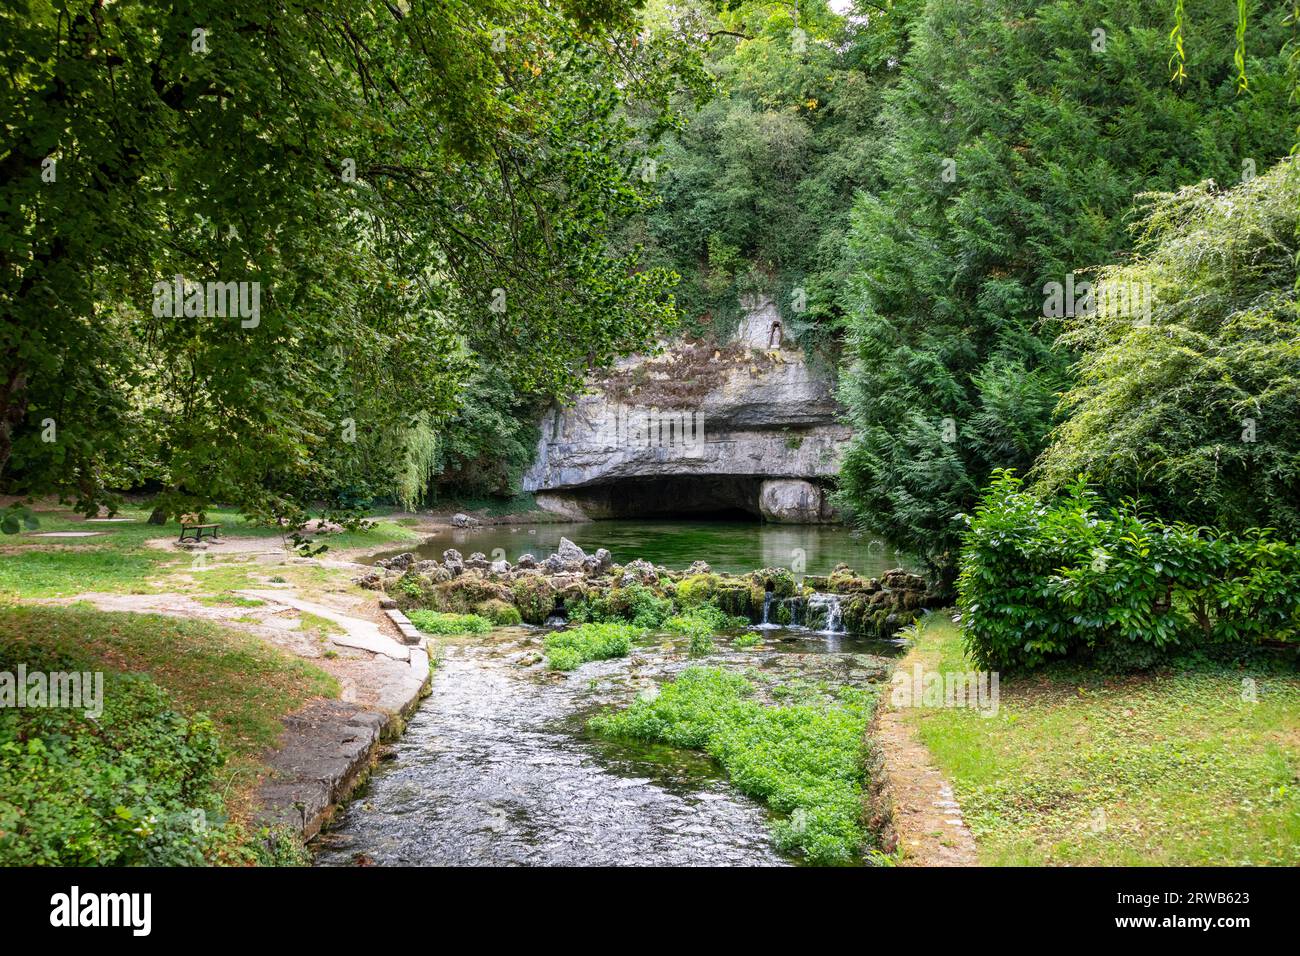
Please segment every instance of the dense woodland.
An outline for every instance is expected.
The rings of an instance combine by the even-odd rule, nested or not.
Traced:
[[[344,838],[317,850],[373,863],[749,865],[756,862],[1221,865],[1297,863],[1300,679],[1300,0],[7,0],[0,16],[0,865],[287,864],[381,762]],[[672,523],[672,569],[638,554],[653,534],[582,549],[520,493],[544,414],[624,358],[681,338],[717,360],[753,297],[771,298],[784,321],[785,352],[736,351],[755,377],[800,350],[835,390],[851,438],[832,492],[849,529],[713,524],[758,539],[751,553]],[[97,676],[96,707],[20,699],[14,688],[80,673]],[[781,567],[721,568],[738,553]],[[388,743],[409,732],[418,759]]]
[[[540,409],[573,394],[586,374],[671,334],[724,339],[748,293],[772,295],[805,350],[837,383],[855,439],[840,477],[839,502],[851,521],[893,538],[951,583],[964,521],[996,469],[1013,469],[1048,496],[1085,474],[1110,503],[1137,497],[1164,518],[1297,536],[1297,191],[1289,154],[1297,140],[1297,16],[1293,5],[915,0],[881,4],[535,2],[206,4],[142,3],[15,4],[4,12],[3,276],[6,317],[0,349],[0,481],[10,493],[59,491],[91,509],[125,490],[149,491],[167,515],[226,501],[255,516],[299,518],[313,501],[340,513],[380,500],[412,506],[449,493],[512,495],[532,452]],[[214,282],[259,283],[257,318],[210,320],[185,307],[159,316],[156,285],[176,283],[178,301]],[[1142,316],[1106,306],[1105,288],[1135,289]]]

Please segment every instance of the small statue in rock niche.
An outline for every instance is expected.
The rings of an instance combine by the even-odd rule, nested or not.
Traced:
[[[779,350],[781,345],[782,333],[781,321],[775,319],[771,324],[769,332],[768,348],[772,350]]]

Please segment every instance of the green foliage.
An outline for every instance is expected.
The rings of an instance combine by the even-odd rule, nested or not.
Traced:
[[[571,629],[553,632],[544,639],[543,645],[551,668],[563,671],[573,670],[585,662],[627,656],[633,640],[643,637],[646,632],[640,628],[623,624],[609,623],[587,623]]]
[[[1066,417],[1034,472],[1043,491],[1059,490],[1084,470],[1113,496],[1143,497],[1162,515],[1240,531],[1252,526],[1273,527],[1290,540],[1300,537],[1300,253],[1300,166],[1290,159],[1250,181],[1224,191],[1208,183],[1146,197],[1136,256],[1130,263],[1102,270],[1102,289],[1151,289],[1150,315],[1137,317],[1109,307],[1071,322],[1063,343],[1081,353],[1078,381],[1061,402]]]
[[[292,867],[306,867],[311,865],[312,860],[311,855],[304,845],[301,834],[293,827],[285,825],[277,825],[273,827],[262,828],[249,845],[254,860],[258,866]]]
[[[1165,0],[986,0],[931,0],[913,22],[898,84],[887,92],[876,165],[884,187],[858,196],[843,260],[853,276],[846,297],[848,337],[840,394],[856,434],[840,475],[841,502],[857,523],[926,558],[946,585],[954,579],[960,527],[952,516],[969,510],[995,467],[1029,470],[1045,443],[1058,393],[1067,382],[1070,356],[1051,347],[1061,328],[1044,317],[1044,285],[1116,258],[1128,245],[1127,218],[1134,194],[1214,178],[1224,183],[1240,179],[1244,157],[1264,167],[1287,152],[1291,122],[1282,46],[1287,30],[1276,18],[1254,24],[1250,69],[1252,96],[1238,96],[1232,81],[1232,18],[1197,18],[1197,44],[1187,46],[1187,80],[1172,87],[1165,72],[1168,10]],[[1105,28],[1105,51],[1092,50],[1093,29]]]
[[[5,53],[0,109],[10,120],[0,161],[0,292],[8,313],[0,335],[0,474],[18,490],[67,491],[89,509],[113,487],[161,487],[160,506],[171,515],[223,500],[259,516],[296,518],[303,502],[323,499],[342,508],[382,495],[410,503],[426,485],[437,451],[454,470],[496,438],[511,437],[504,471],[515,469],[522,435],[512,422],[466,423],[501,395],[510,414],[574,388],[587,368],[648,347],[673,320],[668,272],[646,265],[635,246],[616,251],[612,232],[649,202],[649,186],[627,173],[671,121],[667,95],[700,79],[687,42],[672,33],[641,35],[633,4],[619,0],[578,8],[526,0],[461,0],[403,5],[333,0],[309,8],[265,2],[172,4],[149,0],[122,0],[90,9],[26,3],[0,11]],[[212,315],[194,299],[186,314],[163,314],[159,286],[257,282],[259,314]],[[509,42],[495,49],[495,26],[509,30]]]
[[[641,628],[659,628],[675,612],[672,599],[659,595],[650,587],[636,581],[624,586],[615,586],[603,596],[590,599],[578,613],[581,619],[595,621],[611,621],[626,620]]]
[[[771,295],[790,329],[810,351],[830,348],[838,320],[838,289],[845,277],[839,249],[854,191],[876,181],[870,160],[881,91],[898,77],[891,61],[902,50],[904,26],[913,1],[870,6],[869,17],[848,18],[832,12],[826,0],[806,0],[798,5],[798,34],[790,5],[749,0],[709,10],[698,29],[721,29],[706,57],[716,83],[716,95],[688,117],[685,127],[665,144],[657,176],[662,202],[646,218],[643,228],[649,259],[682,274],[675,296],[689,333],[725,338],[739,318],[742,295]],[[803,301],[796,302],[796,289],[804,290]]]
[[[0,708],[0,865],[122,866],[127,865],[202,865],[225,825],[215,774],[224,762],[214,724],[202,715],[187,719],[174,711],[166,694],[152,682],[140,676],[106,674],[102,716],[92,721],[80,709],[32,708]],[[40,663],[24,657],[28,669],[72,670],[66,663],[48,659]],[[15,671],[18,660],[9,646],[0,648],[0,670]]]
[[[863,736],[873,702],[863,694],[844,692],[840,701],[765,707],[754,699],[754,685],[744,677],[713,668],[690,668],[674,681],[664,685],[653,699],[639,699],[623,712],[600,715],[588,722],[592,730],[606,736],[668,743],[675,746],[702,750],[718,760],[739,790],[763,801],[785,817],[774,824],[777,845],[784,851],[798,853],[815,864],[847,864],[859,858],[868,839],[861,820],[864,781]]]
[[[556,597],[554,589],[544,577],[538,575],[520,577],[511,584],[511,596],[524,622],[536,625],[544,624],[556,608]]]
[[[1274,539],[1267,531],[1253,530],[1238,536],[1182,524],[1166,524],[1144,515],[1130,504],[1107,508],[1094,490],[1077,481],[1059,498],[1046,501],[1024,491],[1019,477],[999,471],[969,522],[957,584],[964,636],[971,656],[983,669],[1031,668],[1056,657],[1096,654],[1112,667],[1147,666],[1167,657],[1174,649],[1210,645],[1253,645],[1266,637],[1293,638],[1300,627],[1300,548]]]
[[[694,613],[688,615],[671,617],[664,622],[664,629],[672,633],[684,635],[689,638],[689,655],[694,656],[704,656],[715,650],[713,636],[715,627],[709,618],[702,614]]]
[[[419,609],[408,611],[408,617],[417,628],[425,633],[440,635],[467,634],[480,634],[489,632],[493,626],[493,622],[487,618],[474,614],[458,614]]]
[[[501,600],[494,599],[483,603],[477,607],[475,613],[490,620],[495,626],[515,626],[522,623],[522,617],[519,611],[513,605]]]

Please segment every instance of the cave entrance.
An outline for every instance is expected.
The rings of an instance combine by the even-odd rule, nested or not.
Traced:
[[[762,477],[703,475],[624,479],[547,494],[556,494],[568,499],[590,517],[607,519],[649,517],[658,518],[688,517],[692,519],[718,521],[761,521],[759,504]]]

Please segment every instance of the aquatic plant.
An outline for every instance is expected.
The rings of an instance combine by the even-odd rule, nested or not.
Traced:
[[[766,707],[754,698],[754,684],[747,678],[715,668],[690,668],[674,681],[665,684],[653,699],[639,699],[624,711],[594,716],[588,725],[592,731],[609,737],[659,742],[704,751],[720,763],[740,790],[763,801],[785,817],[773,824],[777,847],[818,864],[847,864],[861,858],[869,837],[860,817],[866,772],[862,753],[864,732],[874,699],[864,691],[842,689],[829,701]]]
[[[443,635],[464,634],[470,633],[475,634],[485,633],[491,630],[493,625],[487,618],[474,614],[462,614],[446,613],[428,610],[411,610],[408,615],[413,624],[420,630],[429,634]]]
[[[550,667],[557,670],[568,671],[590,661],[626,656],[633,640],[644,636],[646,630],[629,625],[607,622],[586,624],[567,630],[554,632],[546,637],[543,644]]]

